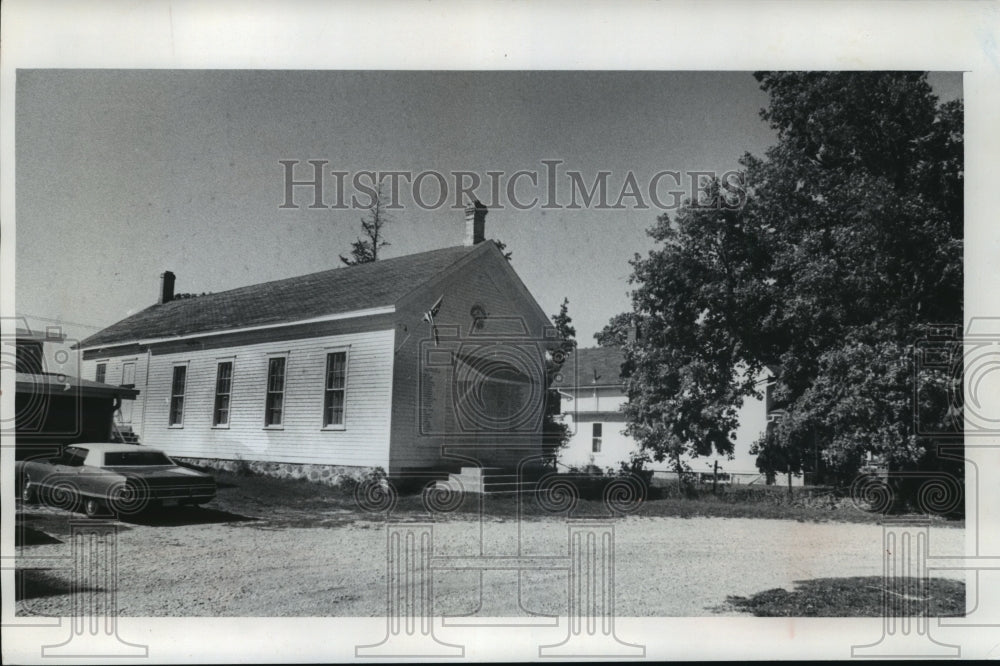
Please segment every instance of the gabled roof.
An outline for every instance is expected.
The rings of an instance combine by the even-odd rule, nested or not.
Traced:
[[[557,380],[553,382],[553,387],[565,389],[598,386],[618,386],[622,385],[621,368],[624,358],[622,350],[617,347],[595,347],[578,349],[570,354],[560,370]]]
[[[291,322],[394,305],[415,288],[484,247],[496,247],[492,241],[486,241],[473,246],[456,246],[304,275],[151,306],[83,340],[78,347],[88,348],[122,344],[136,341]]]

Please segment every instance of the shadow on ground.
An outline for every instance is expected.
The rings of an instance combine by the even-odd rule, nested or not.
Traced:
[[[74,586],[73,581],[56,574],[51,569],[16,569],[15,574],[15,600],[20,601],[46,597],[63,595],[85,591],[91,591],[98,588]]]
[[[98,520],[117,521],[119,531],[129,531],[129,525],[162,526],[176,526],[221,523],[257,522],[258,518],[220,509],[203,507],[179,506],[148,510],[135,514],[120,514],[116,517],[110,513],[97,516]],[[17,528],[15,532],[15,546],[29,546],[64,543],[54,535],[65,536],[71,532],[71,523],[75,521],[89,521],[82,513],[74,511],[41,509],[36,511],[24,507],[17,514]]]
[[[176,526],[221,523],[247,522],[260,520],[256,518],[217,509],[201,507],[172,507],[138,513],[134,515],[119,515],[119,521],[128,524],[171,527]]]
[[[23,520],[18,519],[15,527],[14,542],[15,547],[28,546],[58,544],[63,543],[63,541],[39,529],[26,525]]]
[[[759,592],[749,597],[733,596],[726,597],[729,608],[759,616],[772,617],[873,617],[915,615],[928,615],[932,617],[946,617],[965,616],[965,585],[961,581],[939,578],[928,578],[924,598],[917,597],[919,578],[900,578],[887,588],[885,579],[880,576],[866,577],[826,578],[796,581],[794,591],[778,588]]]
[[[46,508],[23,507],[15,515],[15,546],[22,547],[62,544],[71,533],[73,521],[87,521],[83,514],[60,510],[54,510]],[[122,531],[130,529],[123,526]]]

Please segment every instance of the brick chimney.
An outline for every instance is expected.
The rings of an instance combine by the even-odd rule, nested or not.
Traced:
[[[478,244],[485,240],[485,220],[488,210],[486,206],[476,199],[473,204],[465,208],[466,235],[464,245],[469,246]]]
[[[158,303],[163,304],[173,300],[174,296],[175,275],[170,271],[165,271],[161,276],[160,293]]]

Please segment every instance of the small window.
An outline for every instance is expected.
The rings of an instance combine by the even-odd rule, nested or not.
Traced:
[[[120,384],[122,386],[131,388],[135,386],[135,362],[128,362],[123,364],[122,369],[122,376]]]
[[[95,377],[95,381],[99,383],[105,383],[106,379],[107,363],[98,363],[96,366]]]
[[[213,415],[213,426],[228,426],[229,422],[230,402],[230,398],[232,390],[232,379],[233,363],[229,361],[218,363],[214,406]]]
[[[602,423],[593,423],[592,428],[592,452],[596,453],[601,451],[602,439]]]
[[[280,426],[282,423],[283,401],[285,374],[285,357],[273,357],[269,359],[268,369],[265,426]]]
[[[169,416],[169,425],[174,426],[182,425],[183,419],[184,398],[186,379],[186,372],[187,368],[184,364],[173,367],[170,409]]]
[[[324,427],[344,426],[344,412],[346,381],[347,353],[342,351],[327,354],[326,375],[324,395]]]

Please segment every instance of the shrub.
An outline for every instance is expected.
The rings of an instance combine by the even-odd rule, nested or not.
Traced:
[[[384,468],[377,466],[358,476],[348,474],[342,474],[337,480],[336,486],[344,492],[353,494],[359,486],[380,485],[386,485],[388,482],[388,478]]]
[[[618,471],[611,468],[602,469],[592,464],[581,467],[570,467],[568,473],[561,475],[572,483],[576,488],[580,498],[586,500],[603,500],[607,486],[618,479],[629,477],[637,479],[644,489],[643,496],[649,498],[652,490],[650,484],[652,472],[640,468],[635,469],[623,462]]]

